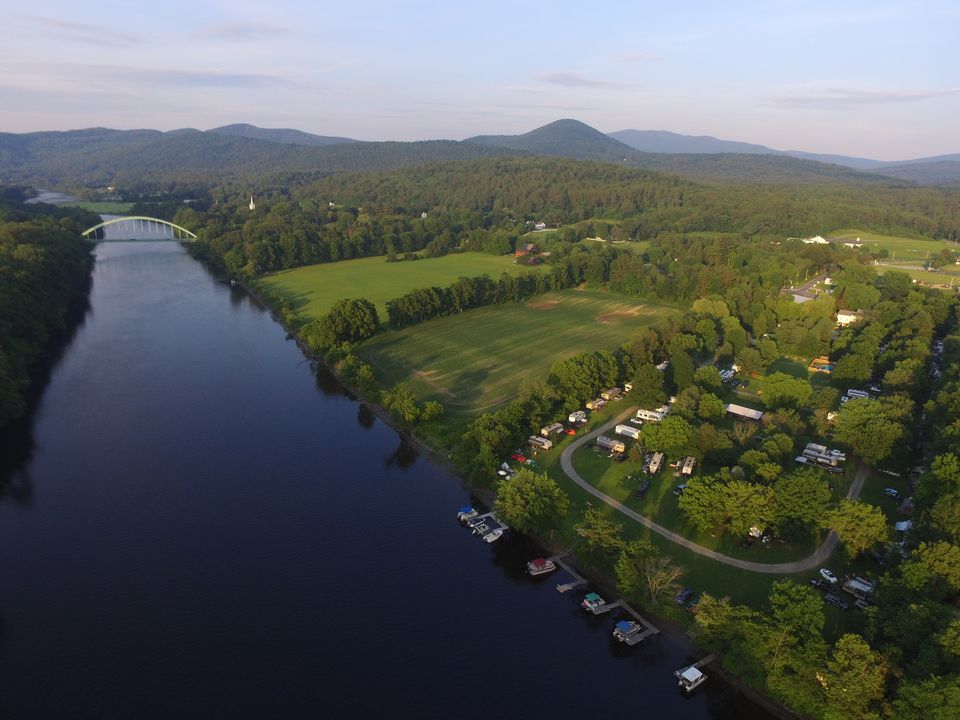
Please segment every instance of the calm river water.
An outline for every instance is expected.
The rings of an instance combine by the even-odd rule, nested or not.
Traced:
[[[681,697],[671,673],[688,660],[682,639],[667,637],[629,651],[610,640],[613,617],[589,618],[577,606],[582,593],[557,594],[553,576],[534,583],[522,571],[534,550],[518,537],[488,547],[456,524],[455,513],[470,498],[452,476],[400,445],[398,435],[311,368],[277,323],[245,295],[223,286],[174,243],[109,243],[98,245],[90,309],[53,373],[27,429],[0,460],[0,716],[12,718],[346,718],[519,717],[767,718],[765,714],[714,677],[691,698]]]

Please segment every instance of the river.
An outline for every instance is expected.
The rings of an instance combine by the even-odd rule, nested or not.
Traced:
[[[404,447],[397,434],[310,366],[279,325],[249,297],[217,282],[176,243],[98,244],[89,311],[60,359],[16,446],[0,462],[0,716],[14,718],[215,718],[531,717],[768,718],[766,714],[715,677],[690,697],[681,696],[671,673],[690,659],[683,635],[669,634],[638,648],[619,647],[610,639],[613,617],[590,618],[577,606],[582,593],[557,594],[555,576],[532,582],[522,571],[535,549],[518,536],[487,547],[456,523],[456,510],[470,499],[455,477]]]

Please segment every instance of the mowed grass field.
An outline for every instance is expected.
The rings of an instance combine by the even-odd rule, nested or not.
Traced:
[[[265,277],[263,282],[288,300],[296,311],[306,315],[318,316],[327,312],[337,300],[348,298],[366,298],[376,305],[382,322],[386,320],[386,302],[416,289],[428,287],[444,287],[464,276],[472,277],[486,275],[497,280],[503,273],[518,274],[547,266],[534,267],[515,264],[513,256],[499,256],[471,252],[417,260],[389,263],[381,256],[307,266],[279,272]]]
[[[555,362],[582,352],[603,349],[612,350],[628,340],[636,329],[679,311],[669,306],[635,301],[599,292],[568,290],[538,296],[527,302],[485,307],[374,337],[358,349],[358,354],[374,367],[382,384],[388,386],[406,380],[419,398],[440,400],[450,414],[477,414],[494,408],[515,396],[523,379],[530,377],[544,378]]]
[[[131,202],[107,201],[69,201],[71,202],[61,203],[60,206],[65,207],[73,207],[82,208],[93,212],[107,214],[123,214],[129,212],[133,205]]]
[[[857,229],[840,229],[828,234],[829,239],[854,240],[859,237],[865,246],[872,251],[887,249],[898,260],[914,260],[921,261],[932,255],[939,253],[943,248],[956,249],[955,245],[946,241],[917,237],[888,236]]]

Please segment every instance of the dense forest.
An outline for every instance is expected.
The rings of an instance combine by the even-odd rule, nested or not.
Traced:
[[[373,255],[407,253],[426,249],[435,255],[462,248],[502,254],[511,252],[534,220],[564,227],[548,250],[563,256],[563,246],[593,233],[611,241],[657,239],[660,248],[678,248],[698,233],[725,233],[750,242],[778,242],[787,238],[824,233],[839,227],[858,227],[883,232],[952,239],[960,237],[960,192],[931,188],[898,188],[886,186],[704,186],[674,177],[609,165],[562,160],[503,158],[433,165],[391,172],[340,174],[318,180],[287,175],[258,185],[255,211],[247,209],[250,189],[231,186],[215,188],[206,204],[180,205],[175,221],[198,232],[201,242],[193,249],[229,273],[247,276],[302,265]]]
[[[91,245],[80,237],[81,229],[97,223],[97,216],[84,211],[58,208],[41,204],[28,206],[18,201],[23,194],[8,188],[0,200],[0,428],[24,413],[32,374],[41,364],[59,335],[66,331],[69,310],[87,291],[91,260]]]

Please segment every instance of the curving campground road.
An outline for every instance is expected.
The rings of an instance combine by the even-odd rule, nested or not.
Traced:
[[[561,467],[565,474],[582,489],[633,520],[647,527],[661,536],[698,554],[728,565],[749,571],[771,574],[789,574],[802,572],[820,567],[832,553],[838,544],[838,536],[831,531],[822,544],[809,556],[800,560],[783,563],[762,563],[743,560],[723,554],[697,544],[683,536],[660,525],[600,491],[581,477],[573,467],[572,455],[581,446],[633,415],[637,408],[632,408],[606,423],[601,427],[576,440],[564,449],[560,459]],[[850,500],[858,497],[870,469],[861,461],[856,471],[847,496]]]

